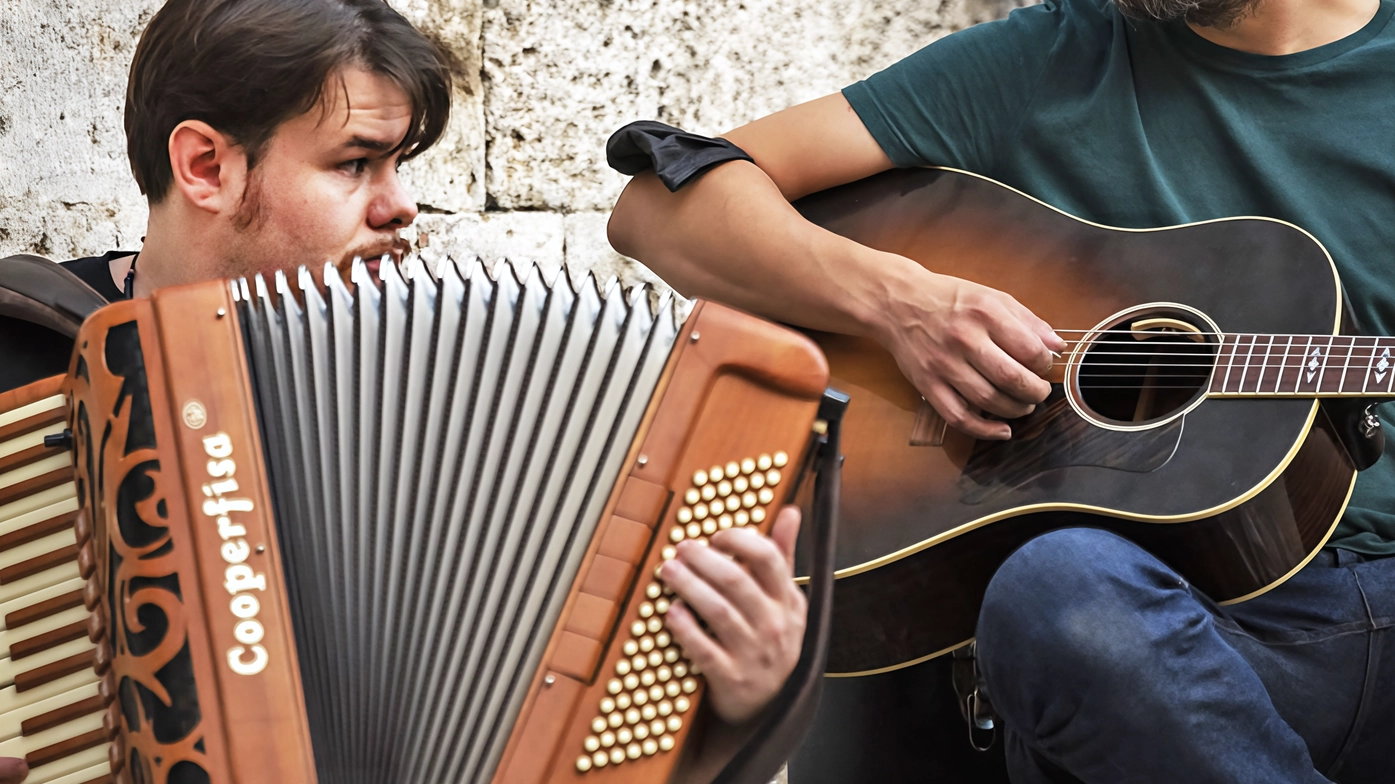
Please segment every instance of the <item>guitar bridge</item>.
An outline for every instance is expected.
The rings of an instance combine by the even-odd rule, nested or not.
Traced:
[[[939,447],[943,445],[947,427],[947,423],[943,417],[922,397],[910,438],[909,446],[924,446]]]

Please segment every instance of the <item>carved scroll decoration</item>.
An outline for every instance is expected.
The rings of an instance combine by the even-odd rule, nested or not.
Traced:
[[[103,330],[86,329],[71,382],[79,493],[93,526],[92,548],[108,629],[103,645],[112,645],[109,678],[120,706],[120,736],[115,747],[123,752],[131,781],[153,784],[208,784],[210,779],[181,584],[170,527],[186,510],[170,507],[166,483],[174,479],[163,474],[138,323],[132,320]]]

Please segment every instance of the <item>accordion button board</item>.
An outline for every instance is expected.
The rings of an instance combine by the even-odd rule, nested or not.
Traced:
[[[800,334],[713,303],[699,303],[682,319],[672,301],[587,277],[580,284],[530,268],[446,264],[438,274],[383,263],[379,281],[357,266],[348,285],[334,272],[198,284],[103,308],[84,324],[70,379],[78,476],[94,533],[78,544],[79,576],[91,576],[82,600],[98,597],[92,660],[119,705],[108,717],[118,766],[156,784],[196,774],[211,782],[495,782],[500,783],[681,781],[705,759],[702,673],[671,637],[664,620],[673,597],[656,571],[681,540],[702,543],[725,528],[767,529],[803,467],[829,371],[817,346]]]
[[[67,399],[61,394],[61,378],[57,377],[0,395],[0,756],[25,758],[32,770],[26,781],[44,784],[94,784],[111,781],[109,757],[111,733],[103,725],[109,701],[102,696],[96,665],[98,645],[89,638],[93,615],[84,601],[85,581],[78,566],[79,538],[76,528],[79,504],[71,454],[63,437],[68,417]],[[56,439],[64,444],[46,445],[45,439]]]

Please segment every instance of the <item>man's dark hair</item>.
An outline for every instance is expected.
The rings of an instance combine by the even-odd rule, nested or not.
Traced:
[[[136,182],[154,204],[164,200],[174,179],[168,154],[169,137],[180,122],[198,119],[227,135],[247,153],[249,169],[254,165],[279,126],[319,105],[332,78],[344,68],[355,66],[386,77],[405,92],[413,108],[409,131],[399,146],[407,159],[429,148],[442,134],[449,118],[451,77],[442,51],[382,0],[170,0],[154,17],[141,37],[131,68],[125,111],[128,153]]]

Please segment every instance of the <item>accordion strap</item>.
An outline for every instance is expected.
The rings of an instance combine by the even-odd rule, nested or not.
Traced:
[[[808,594],[808,614],[801,656],[781,692],[760,715],[741,727],[708,727],[699,757],[689,769],[676,775],[669,784],[767,784],[798,749],[815,718],[821,697],[832,621],[831,616],[842,457],[839,446],[841,423],[849,397],[831,388],[826,391],[817,417],[828,425],[816,448],[813,464],[815,479],[812,508],[806,532],[812,555]]]
[[[21,254],[0,259],[0,315],[31,322],[75,339],[79,328],[88,314],[108,303],[101,295],[64,267],[47,259],[33,255]]]

